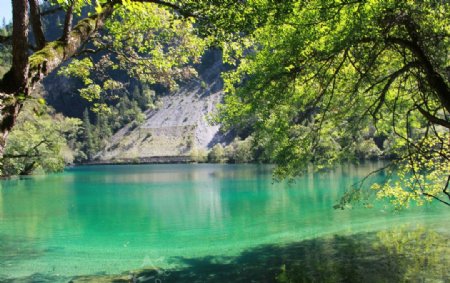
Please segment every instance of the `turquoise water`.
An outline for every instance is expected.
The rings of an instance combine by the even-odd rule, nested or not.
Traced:
[[[304,256],[306,246],[319,239],[335,244],[337,239],[351,239],[362,244],[370,240],[375,245],[383,239],[392,238],[399,233],[432,232],[443,239],[432,249],[449,249],[448,242],[450,209],[442,205],[434,204],[399,212],[395,212],[383,203],[377,203],[370,209],[360,207],[344,210],[335,210],[331,207],[337,203],[344,190],[379,166],[373,163],[356,167],[344,166],[332,172],[306,175],[292,184],[272,182],[270,166],[246,165],[144,165],[92,166],[70,168],[65,173],[0,181],[0,281],[15,278],[27,278],[32,282],[37,275],[49,278],[53,281],[64,281],[73,276],[95,274],[115,274],[143,268],[155,268],[159,270],[179,270],[193,268],[196,259],[208,259],[208,263],[243,266],[243,256],[264,247],[286,247],[290,245],[301,245]],[[298,258],[296,264],[281,256],[276,258],[277,269],[270,276],[284,276],[286,263],[293,271],[304,259]],[[447,271],[438,270],[438,277],[444,281],[450,277]],[[341,253],[334,252],[333,256],[345,258],[349,250]],[[195,274],[190,269],[191,279],[196,279]],[[448,257],[437,260],[445,264]],[[253,266],[262,266],[262,262],[255,262]],[[391,246],[383,242],[383,249]],[[271,250],[270,255],[274,256],[276,252]],[[180,275],[172,271],[172,276]]]

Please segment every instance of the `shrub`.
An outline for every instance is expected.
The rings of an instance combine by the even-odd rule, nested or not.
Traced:
[[[208,161],[212,163],[222,163],[226,162],[225,150],[221,144],[216,144],[211,150],[208,155]]]

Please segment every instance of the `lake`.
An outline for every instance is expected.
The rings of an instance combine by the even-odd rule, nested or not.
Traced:
[[[321,281],[326,282],[395,282],[408,280],[417,281],[449,282],[450,278],[450,209],[442,204],[434,203],[397,212],[384,201],[375,201],[370,209],[356,204],[352,209],[338,210],[333,208],[346,189],[380,166],[377,162],[356,166],[344,165],[331,172],[308,174],[292,183],[273,183],[270,165],[221,165],[217,164],[89,166],[70,168],[64,173],[13,179],[0,181],[0,282],[66,282],[77,276],[90,275],[79,280],[111,278],[110,274],[119,274],[137,282],[297,282]],[[377,174],[371,181],[382,180],[383,174]]]

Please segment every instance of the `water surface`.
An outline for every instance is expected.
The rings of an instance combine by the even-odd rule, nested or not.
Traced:
[[[19,277],[38,282],[40,277],[55,281],[64,281],[73,276],[95,274],[116,274],[142,268],[154,268],[171,272],[159,273],[158,280],[175,282],[184,279],[207,281],[240,280],[271,281],[296,280],[293,276],[301,276],[302,280],[320,280],[325,271],[345,270],[344,275],[329,274],[328,280],[346,281],[347,275],[360,279],[366,272],[358,269],[370,265],[377,253],[390,262],[395,260],[396,268],[400,268],[399,258],[408,258],[417,263],[425,253],[413,251],[422,248],[420,239],[431,236],[431,254],[415,269],[393,270],[405,277],[391,279],[431,278],[443,282],[450,278],[448,271],[445,267],[450,251],[448,244],[450,210],[442,205],[435,204],[398,212],[380,202],[370,209],[357,206],[353,209],[337,210],[332,208],[344,191],[379,165],[370,163],[356,167],[344,166],[332,172],[304,176],[292,184],[272,182],[270,166],[246,165],[138,165],[92,166],[71,168],[64,173],[1,181],[0,186],[0,281]],[[411,249],[405,256],[393,259],[385,256],[409,249],[400,245],[406,238]],[[346,260],[357,259],[362,259],[346,269]],[[379,268],[388,274],[393,272],[381,264]],[[434,275],[426,275],[429,267],[433,269]],[[304,272],[306,264],[311,272]],[[248,271],[236,273],[240,268]]]

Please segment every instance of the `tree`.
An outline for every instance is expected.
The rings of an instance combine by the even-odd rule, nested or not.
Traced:
[[[226,125],[241,125],[252,124],[255,131],[255,139],[262,142],[266,150],[278,165],[276,172],[278,177],[291,177],[301,174],[311,162],[320,168],[331,166],[347,158],[354,150],[356,134],[374,125],[378,135],[395,136],[390,147],[396,158],[393,163],[399,174],[387,179],[386,183],[374,186],[380,197],[388,197],[397,205],[407,205],[410,200],[422,201],[434,199],[450,206],[449,180],[450,130],[450,6],[448,1],[409,1],[383,0],[369,1],[299,0],[284,2],[283,14],[261,9],[254,18],[266,18],[265,22],[257,25],[236,43],[228,44],[228,56],[240,62],[238,69],[226,75],[226,99],[218,117]],[[271,1],[248,1],[255,7],[267,6]],[[344,202],[362,195],[357,190],[345,198]]]
[[[65,1],[59,0],[51,1],[52,5],[42,12],[37,0],[13,0],[13,26],[11,36],[0,36],[0,45],[12,44],[12,62],[10,70],[5,74],[0,82],[0,156],[3,155],[7,137],[16,122],[19,113],[25,100],[29,98],[35,85],[50,73],[72,58],[83,57],[74,63],[81,67],[76,71],[72,68],[74,74],[82,77],[87,87],[83,94],[93,100],[97,99],[102,90],[107,90],[113,84],[102,78],[96,81],[90,76],[93,70],[99,68],[122,68],[139,77],[141,81],[152,83],[161,82],[173,87],[177,80],[193,74],[187,63],[198,59],[204,48],[204,41],[195,35],[193,25],[195,21],[190,12],[189,1],[137,0],[126,1],[116,0],[104,0],[92,2],[77,0]],[[42,17],[56,11],[65,11],[65,20],[61,36],[58,40],[48,42],[43,29]],[[96,61],[86,55],[104,51],[102,58]],[[34,42],[30,42],[28,33],[30,27],[33,33]],[[83,11],[89,11],[89,15],[83,19]]]
[[[19,114],[17,125],[10,134],[10,142],[6,147],[3,161],[2,174],[7,176],[14,175],[28,175],[40,170],[46,172],[55,172],[62,171],[67,164],[73,162],[73,155],[68,146],[68,142],[73,142],[76,138],[81,121],[75,118],[66,118],[59,114],[55,114],[53,110],[44,104],[43,101],[34,98],[27,101],[24,105],[23,111]]]

